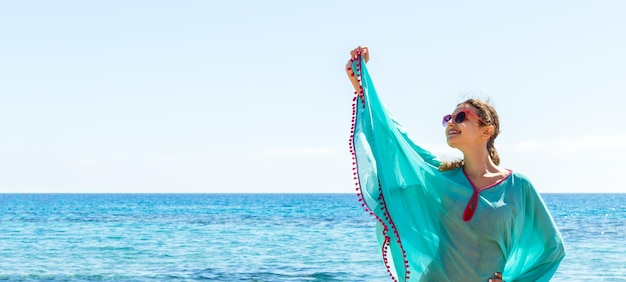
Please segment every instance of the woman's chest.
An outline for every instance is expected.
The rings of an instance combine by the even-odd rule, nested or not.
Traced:
[[[516,218],[520,212],[520,200],[516,195],[514,188],[504,182],[503,184],[478,192],[477,199],[472,199],[474,192],[471,187],[456,187],[455,191],[451,193],[444,193],[441,198],[442,210],[442,220],[447,226],[448,232],[459,233],[473,233],[482,238],[500,239],[505,234],[509,234],[513,227]],[[463,218],[469,208],[473,208],[473,215],[467,222]]]

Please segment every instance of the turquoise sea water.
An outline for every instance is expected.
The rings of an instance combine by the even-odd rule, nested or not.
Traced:
[[[374,221],[360,206],[355,195],[349,194],[0,194],[0,280],[17,281],[40,281],[44,280],[79,281],[107,280],[112,281],[191,281],[196,280],[219,281],[389,281],[375,240]],[[543,194],[544,198],[553,214],[565,240],[567,255],[553,281],[626,281],[626,194]]]

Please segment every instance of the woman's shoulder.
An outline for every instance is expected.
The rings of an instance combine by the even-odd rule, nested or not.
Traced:
[[[521,172],[509,170],[511,171],[511,175],[509,176],[512,183],[516,186],[528,187],[532,187],[532,183],[529,177],[525,174]]]
[[[510,178],[510,182],[509,189],[516,191],[522,195],[528,196],[529,195],[539,195],[539,192],[538,192],[528,176],[523,173],[517,172],[512,172]]]

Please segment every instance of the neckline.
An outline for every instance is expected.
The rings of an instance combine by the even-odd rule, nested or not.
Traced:
[[[462,171],[465,177],[468,181],[474,190],[479,192],[487,189],[492,188],[496,186],[501,183],[507,179],[512,175],[513,171],[510,169],[504,169],[508,172],[507,173],[504,177],[489,185],[481,188],[477,188],[465,171],[461,168]]]
[[[473,188],[473,192],[471,197],[464,211],[463,216],[463,220],[468,223],[473,217],[476,211],[478,204],[479,193],[485,190],[496,186],[501,183],[512,175],[512,170],[506,169],[509,173],[504,177],[490,185],[482,188],[478,189],[476,187],[463,169],[463,173]]]

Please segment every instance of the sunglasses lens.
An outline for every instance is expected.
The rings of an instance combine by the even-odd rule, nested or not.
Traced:
[[[459,112],[456,116],[455,118],[455,122],[458,123],[462,123],[466,118],[466,113],[464,112]]]
[[[446,127],[448,123],[452,118],[452,117],[449,113],[447,116],[446,114],[443,118],[442,124],[445,128]]]

